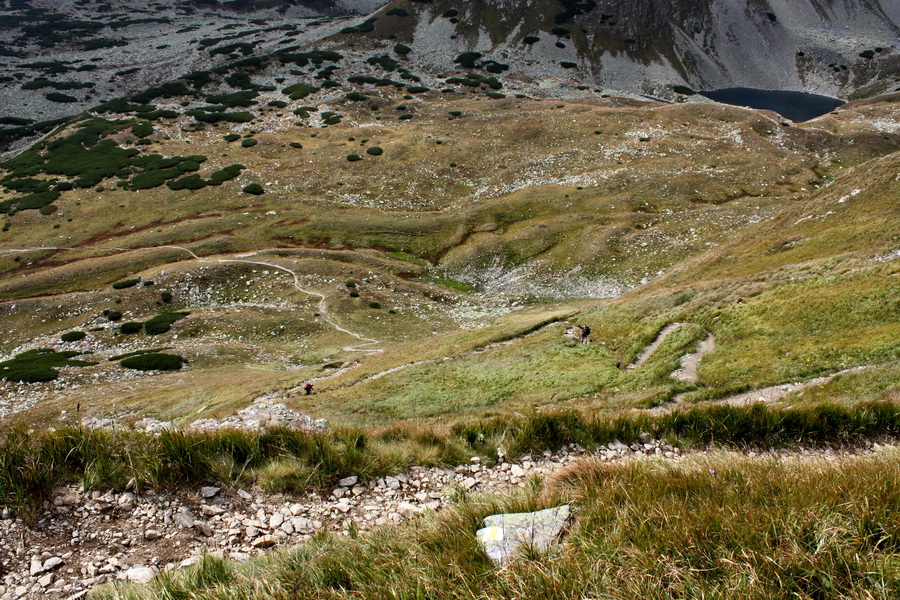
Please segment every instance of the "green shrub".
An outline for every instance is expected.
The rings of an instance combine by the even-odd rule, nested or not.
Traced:
[[[536,36],[525,36],[522,40],[524,44],[529,45],[533,44],[541,40],[540,39],[540,38]]]
[[[73,342],[78,341],[86,337],[86,333],[79,331],[72,331],[62,334],[60,337],[61,341],[66,342]]]
[[[302,83],[297,83],[282,89],[282,93],[286,95],[292,100],[300,100],[319,90],[317,87],[312,86]]]
[[[46,99],[52,102],[61,103],[73,103],[78,101],[78,99],[72,96],[65,94],[57,92],[52,92],[45,95]]]
[[[299,142],[290,142],[289,145],[290,147],[298,149],[302,149],[303,147],[301,143]]]
[[[241,141],[241,146],[245,148],[253,147],[254,146],[258,144],[258,140],[254,138],[248,138]]]
[[[239,138],[240,140],[240,135],[235,133],[231,133],[226,135],[222,138],[226,141],[229,142],[237,141]]]
[[[147,353],[122,359],[119,364],[123,367],[131,369],[146,371],[154,370],[157,371],[168,371],[179,370],[186,361],[181,356],[168,354],[156,353]]]
[[[393,49],[395,53],[401,55],[405,55],[411,52],[412,48],[401,43],[397,43]]]
[[[254,195],[260,195],[264,193],[263,187],[258,184],[254,183],[243,187],[243,192]]]
[[[140,282],[140,278],[134,278],[114,283],[112,286],[113,289],[124,289],[132,287],[136,285]]]
[[[141,122],[132,126],[131,130],[132,134],[139,138],[145,138],[152,134],[154,130],[153,126],[147,122]]]
[[[119,311],[109,311],[106,316],[109,321],[115,322],[121,320],[123,314]]]
[[[245,168],[240,164],[233,164],[220,170],[213,172],[208,180],[206,181],[207,185],[217,186],[240,175],[241,171]]]
[[[57,206],[53,204],[49,204],[41,207],[40,206],[39,213],[42,215],[46,216],[50,215],[54,213],[58,210]]]
[[[357,291],[354,290],[349,292],[349,296],[353,298],[359,297],[360,295],[358,291]]]
[[[342,120],[340,115],[334,115],[324,119],[323,122],[326,125],[333,125],[338,123]]]
[[[399,120],[409,120],[413,118],[413,115],[409,113],[407,113],[399,116]]]
[[[119,330],[121,334],[127,335],[139,333],[143,328],[143,323],[139,322],[125,322],[120,325]]]
[[[172,301],[173,297],[172,293],[168,291],[164,291],[160,293],[160,298],[163,303],[169,303]]]
[[[384,14],[391,16],[405,17],[409,15],[408,11],[402,8],[393,8],[389,10]]]
[[[17,355],[11,360],[0,362],[0,378],[11,381],[30,383],[49,381],[58,378],[58,371],[53,367],[86,366],[95,365],[97,362],[89,362],[71,359],[81,353],[75,351],[57,352],[50,349],[39,349],[28,351]]]
[[[355,91],[345,94],[345,98],[352,101],[364,101],[368,98],[364,94]]]
[[[506,97],[506,95],[502,93],[498,92],[489,92],[488,91],[487,96],[493,99],[502,99]]]
[[[361,156],[356,154],[351,154],[346,157],[347,161],[352,162],[363,160]]]
[[[378,301],[373,301],[368,304],[369,307],[373,309],[381,309],[382,307],[381,303],[377,302]]]
[[[157,335],[168,332],[175,322],[188,316],[189,312],[166,312],[155,316],[144,323],[145,332],[149,335]]]
[[[482,57],[482,53],[476,52],[463,52],[452,61],[459,64],[464,67],[469,68],[476,68],[476,61]]]
[[[285,108],[288,104],[289,103],[282,101],[278,100],[274,100],[267,103],[268,106],[278,108]]]
[[[366,153],[375,156],[379,156],[383,154],[383,149],[377,146],[373,146],[366,149]]]
[[[208,183],[197,174],[192,174],[174,181],[168,181],[166,185],[171,190],[176,191],[185,189],[190,190],[195,190],[200,189],[206,186]]]
[[[353,281],[347,281],[346,283],[345,281],[345,286],[349,288],[356,288],[357,286],[357,284]]]
[[[245,90],[228,94],[212,95],[206,97],[206,102],[216,105],[219,105],[230,108],[239,107],[249,107],[257,104],[255,98],[259,95],[257,91],[253,90]]]
[[[422,86],[409,86],[411,87],[407,88],[407,92],[411,94],[418,94],[423,93],[429,91],[429,88]]]

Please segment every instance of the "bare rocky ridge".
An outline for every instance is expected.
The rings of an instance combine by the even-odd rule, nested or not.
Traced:
[[[0,522],[0,566],[5,572],[0,588],[0,599],[35,598],[82,598],[90,587],[112,580],[147,581],[158,572],[192,565],[203,552],[213,552],[241,562],[275,547],[302,543],[320,529],[344,536],[415,517],[427,511],[437,511],[460,492],[499,492],[521,484],[530,476],[544,477],[588,456],[610,463],[649,457],[677,462],[686,456],[679,449],[644,434],[630,446],[617,440],[591,453],[574,444],[558,452],[527,455],[515,460],[500,456],[494,466],[483,465],[477,456],[469,464],[453,468],[413,467],[410,472],[364,482],[354,475],[340,479],[330,492],[313,492],[301,495],[265,494],[258,490],[224,490],[214,486],[171,494],[148,489],[145,493],[84,492],[78,487],[58,488],[33,527],[4,510]],[[837,459],[847,454],[869,453],[882,447],[870,442],[862,448],[777,451],[747,451],[750,457]]]

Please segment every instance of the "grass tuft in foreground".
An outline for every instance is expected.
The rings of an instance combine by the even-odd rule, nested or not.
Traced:
[[[379,431],[366,432],[358,429],[336,429],[318,433],[278,429],[256,432],[225,430],[210,432],[165,431],[155,436],[132,430],[114,432],[71,427],[37,433],[20,426],[6,429],[0,438],[0,503],[19,508],[25,518],[34,516],[55,485],[80,480],[86,490],[105,488],[123,489],[131,479],[139,486],[192,486],[208,483],[257,483],[268,490],[300,492],[310,487],[322,487],[346,475],[357,475],[364,479],[403,471],[414,465],[451,465],[466,462],[474,453],[495,461],[499,447],[510,457],[531,450],[556,449],[569,442],[591,447],[617,439],[631,443],[643,432],[684,445],[781,446],[798,443],[851,442],[864,437],[895,435],[900,431],[900,404],[873,401],[850,406],[824,404],[794,409],[780,409],[761,406],[696,408],[659,417],[628,415],[608,421],[571,412],[556,412],[456,426],[446,433],[421,428],[397,426]]]
[[[754,459],[724,453],[693,457],[681,463],[668,464],[646,460],[615,464],[587,460],[577,463],[542,486],[535,481],[507,497],[460,494],[449,509],[399,526],[387,526],[357,539],[320,534],[302,546],[240,565],[209,556],[192,568],[159,577],[146,587],[114,585],[95,591],[95,599],[139,600],[153,598],[369,598],[422,599],[505,598],[565,599],[574,598],[722,598],[746,600],[781,598],[895,598],[900,590],[900,569],[895,558],[900,547],[900,456],[893,450],[870,456],[832,460],[816,458]],[[565,502],[574,504],[576,520],[565,543],[544,553],[525,552],[504,571],[495,570],[473,537],[482,519],[489,514],[551,507]]]

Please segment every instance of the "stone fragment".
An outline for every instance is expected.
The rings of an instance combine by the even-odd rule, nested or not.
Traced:
[[[205,486],[201,488],[200,493],[202,498],[207,498],[205,499],[211,498],[217,495],[221,488],[213,486]]]
[[[214,505],[201,505],[201,513],[205,516],[210,517],[224,514],[226,511],[222,508],[218,506]]]
[[[176,524],[184,528],[188,529],[193,527],[195,523],[195,519],[191,513],[185,509],[183,509],[178,512],[174,514],[173,519]]]
[[[64,561],[59,557],[51,557],[46,560],[43,564],[43,571],[48,572],[57,568],[63,565]]]
[[[141,565],[137,565],[128,569],[121,573],[121,578],[128,581],[143,584],[148,582],[156,575],[156,571],[151,567]]]
[[[500,514],[486,517],[483,522],[484,527],[476,532],[476,536],[490,559],[499,566],[506,566],[521,546],[526,545],[538,551],[545,551],[550,545],[559,539],[571,513],[568,505],[530,513]]]
[[[355,485],[359,480],[358,476],[351,476],[340,479],[337,484],[341,487],[351,487]]]
[[[265,535],[251,541],[251,545],[256,548],[269,548],[277,544],[278,542],[276,537],[271,535]]]
[[[149,541],[153,541],[158,539],[163,536],[159,531],[152,529],[147,529],[144,533],[145,540]]]
[[[207,523],[203,521],[195,521],[194,525],[204,536],[208,537],[212,537],[214,534],[212,527]]]

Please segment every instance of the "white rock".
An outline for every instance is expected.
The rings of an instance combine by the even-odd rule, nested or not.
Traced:
[[[175,523],[180,526],[184,528],[191,528],[195,525],[195,520],[192,514],[188,511],[183,509],[175,514],[173,517]]]
[[[157,574],[154,568],[141,565],[137,565],[125,571],[120,576],[125,580],[137,583],[147,583]]]
[[[211,498],[218,494],[221,488],[213,486],[203,486],[200,491],[202,498]]]
[[[269,519],[269,529],[275,529],[279,528],[284,521],[284,516],[279,512],[275,512]]]
[[[162,536],[161,532],[153,529],[149,529],[144,532],[144,538],[149,541],[157,540]]]
[[[46,560],[43,564],[43,571],[50,571],[59,567],[63,565],[64,561],[58,557],[51,557]]]
[[[341,487],[351,487],[355,485],[359,480],[358,476],[349,476],[339,480],[338,485]]]
[[[222,508],[218,506],[212,505],[201,505],[201,513],[206,517],[221,515],[227,512]]]
[[[265,535],[253,540],[251,543],[252,546],[258,548],[268,548],[273,546],[278,543],[277,538],[271,535]]]

